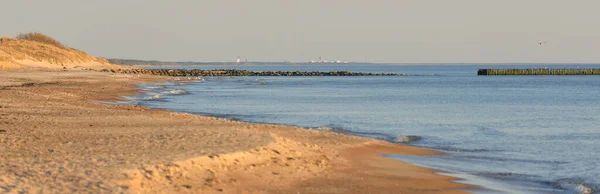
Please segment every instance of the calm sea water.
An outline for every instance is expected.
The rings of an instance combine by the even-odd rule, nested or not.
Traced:
[[[489,189],[474,191],[480,193],[577,193],[587,189],[598,189],[600,182],[600,76],[475,76],[478,68],[509,67],[521,68],[540,67],[578,67],[574,65],[507,65],[499,66],[483,65],[432,65],[396,66],[390,65],[312,66],[192,66],[183,68],[200,68],[204,69],[233,68],[260,71],[320,71],[343,70],[369,72],[390,72],[405,73],[410,76],[384,77],[218,77],[184,85],[168,84],[164,88],[153,85],[142,85],[147,91],[147,95],[131,98],[139,100],[160,94],[164,99],[142,101],[146,106],[207,115],[211,115],[247,121],[285,124],[313,128],[326,127],[342,129],[348,133],[393,141],[397,136],[416,135],[423,139],[409,144],[416,146],[426,147],[449,153],[444,156],[418,157],[396,156],[391,157],[421,165],[440,169],[467,180],[463,182],[481,185]],[[186,95],[161,95],[165,90],[183,89],[191,93]],[[580,67],[600,68],[599,64]]]

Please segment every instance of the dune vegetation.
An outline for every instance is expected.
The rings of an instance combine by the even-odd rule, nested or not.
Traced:
[[[41,43],[52,45],[59,48],[67,49],[62,43],[58,41],[53,38],[41,33],[37,32],[32,32],[28,33],[21,33],[16,36],[16,39],[22,40],[26,40],[35,41]]]

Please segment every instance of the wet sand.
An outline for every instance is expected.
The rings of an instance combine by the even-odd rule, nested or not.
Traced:
[[[169,78],[144,75],[135,76],[83,71],[47,71],[43,72],[0,72],[0,192],[53,193],[91,192],[96,193],[340,193],[467,193],[461,190],[474,187],[453,182],[455,178],[436,174],[433,170],[386,158],[382,154],[430,155],[439,153],[425,149],[393,144],[376,140],[329,132],[324,132],[271,124],[253,124],[130,105],[111,105],[98,102],[123,100],[121,96],[139,93],[134,84],[169,81]]]

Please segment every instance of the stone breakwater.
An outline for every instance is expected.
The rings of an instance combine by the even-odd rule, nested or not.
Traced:
[[[309,72],[301,71],[253,71],[230,69],[207,70],[197,69],[101,69],[100,72],[108,72],[124,74],[143,74],[167,76],[398,76],[398,73],[371,73],[361,72],[339,71],[323,72],[313,71]]]

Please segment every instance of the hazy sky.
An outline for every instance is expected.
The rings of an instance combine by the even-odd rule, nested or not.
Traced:
[[[0,35],[13,36],[20,32],[39,31],[52,36],[66,44],[97,56],[117,58],[188,61],[233,61],[238,56],[254,61],[303,61],[314,60],[321,56],[325,59],[336,60],[407,63],[412,62],[600,62],[600,0],[359,0],[170,0],[2,0],[0,15]],[[544,46],[537,45],[537,41],[547,41]]]

